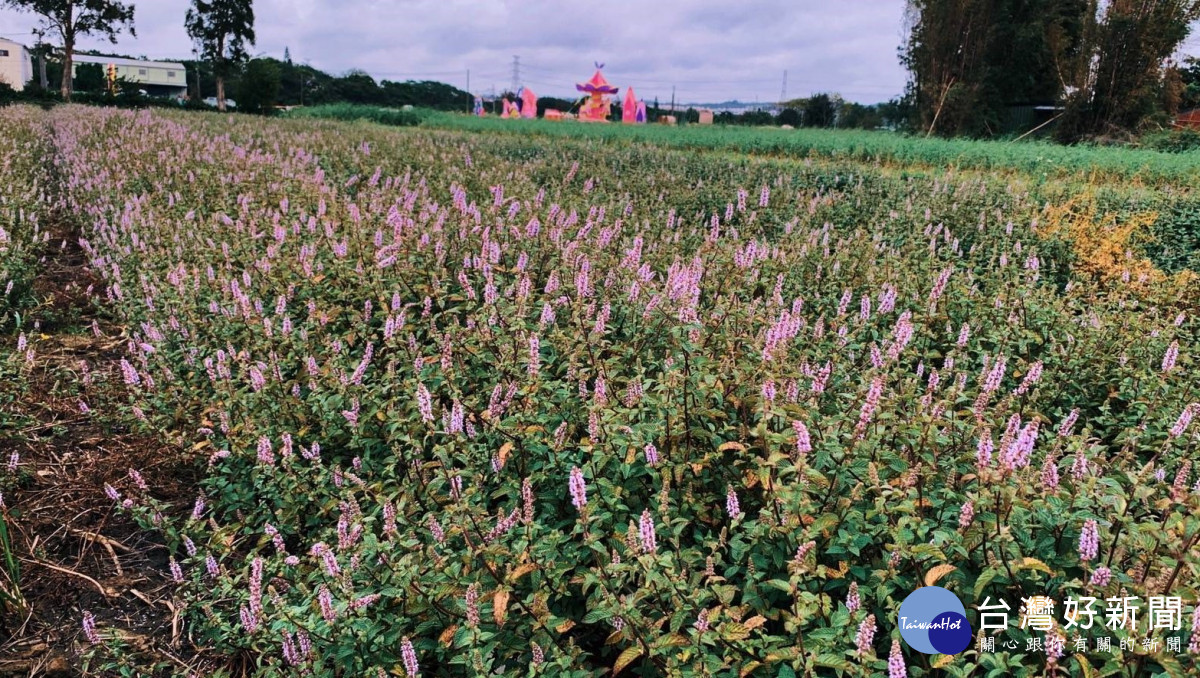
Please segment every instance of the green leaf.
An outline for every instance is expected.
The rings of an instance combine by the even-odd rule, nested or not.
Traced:
[[[976,581],[973,591],[974,597],[977,601],[982,598],[983,592],[985,588],[1003,572],[997,567],[990,567],[980,574]]]

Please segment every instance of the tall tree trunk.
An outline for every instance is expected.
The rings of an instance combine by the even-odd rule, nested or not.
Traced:
[[[226,104],[224,84],[224,77],[226,73],[227,63],[225,56],[225,36],[223,35],[218,38],[217,47],[217,55],[214,63],[217,89],[218,111],[226,112]]]
[[[70,102],[73,89],[73,41],[64,41],[64,47],[63,70],[61,82],[61,95],[64,101]]]
[[[74,4],[68,3],[66,10],[65,20],[60,24],[64,50],[63,71],[61,85],[61,95],[64,101],[70,102],[73,89],[73,52],[75,41]]]

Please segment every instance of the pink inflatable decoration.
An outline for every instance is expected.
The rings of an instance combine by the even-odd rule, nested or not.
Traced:
[[[622,108],[622,121],[626,124],[634,124],[638,121],[636,119],[638,106],[633,87],[627,87]]]
[[[606,121],[610,113],[611,104],[608,96],[617,94],[618,89],[608,83],[601,73],[604,63],[595,63],[597,70],[590,80],[576,85],[577,90],[589,94],[588,99],[581,105],[578,118],[583,121],[601,122]]]
[[[520,117],[524,118],[537,118],[537,96],[532,90],[527,87],[523,87],[520,95],[521,101]]]

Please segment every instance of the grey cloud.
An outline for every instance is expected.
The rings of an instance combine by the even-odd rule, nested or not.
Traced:
[[[680,101],[733,99],[771,101],[778,98],[783,71],[788,71],[788,96],[800,96],[819,91],[837,91],[852,100],[879,101],[901,93],[906,76],[896,59],[905,0],[734,0],[609,0],[605,3],[567,0],[257,0],[257,52],[279,57],[288,46],[294,59],[337,74],[358,67],[381,79],[439,79],[463,87],[470,68],[472,89],[478,92],[509,86],[513,54],[521,55],[523,82],[542,95],[572,96],[575,83],[591,76],[593,60],[607,63],[606,76],[619,87],[631,85],[645,98],[669,99],[673,83]],[[188,58],[192,47],[181,25],[190,0],[135,0],[138,37],[122,36],[115,50],[155,58]],[[0,33],[24,39],[35,20],[5,9],[0,12]],[[82,47],[107,49],[103,41],[85,40]]]

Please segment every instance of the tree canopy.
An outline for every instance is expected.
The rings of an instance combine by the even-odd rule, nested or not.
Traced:
[[[253,59],[246,64],[236,90],[239,110],[249,113],[267,114],[272,111],[277,102],[280,88],[280,72],[276,61],[264,59]]]
[[[236,65],[244,62],[248,57],[247,46],[255,43],[253,0],[193,0],[185,18],[185,28],[194,41],[202,58],[211,63],[217,84],[218,108],[225,110],[224,82]]]

